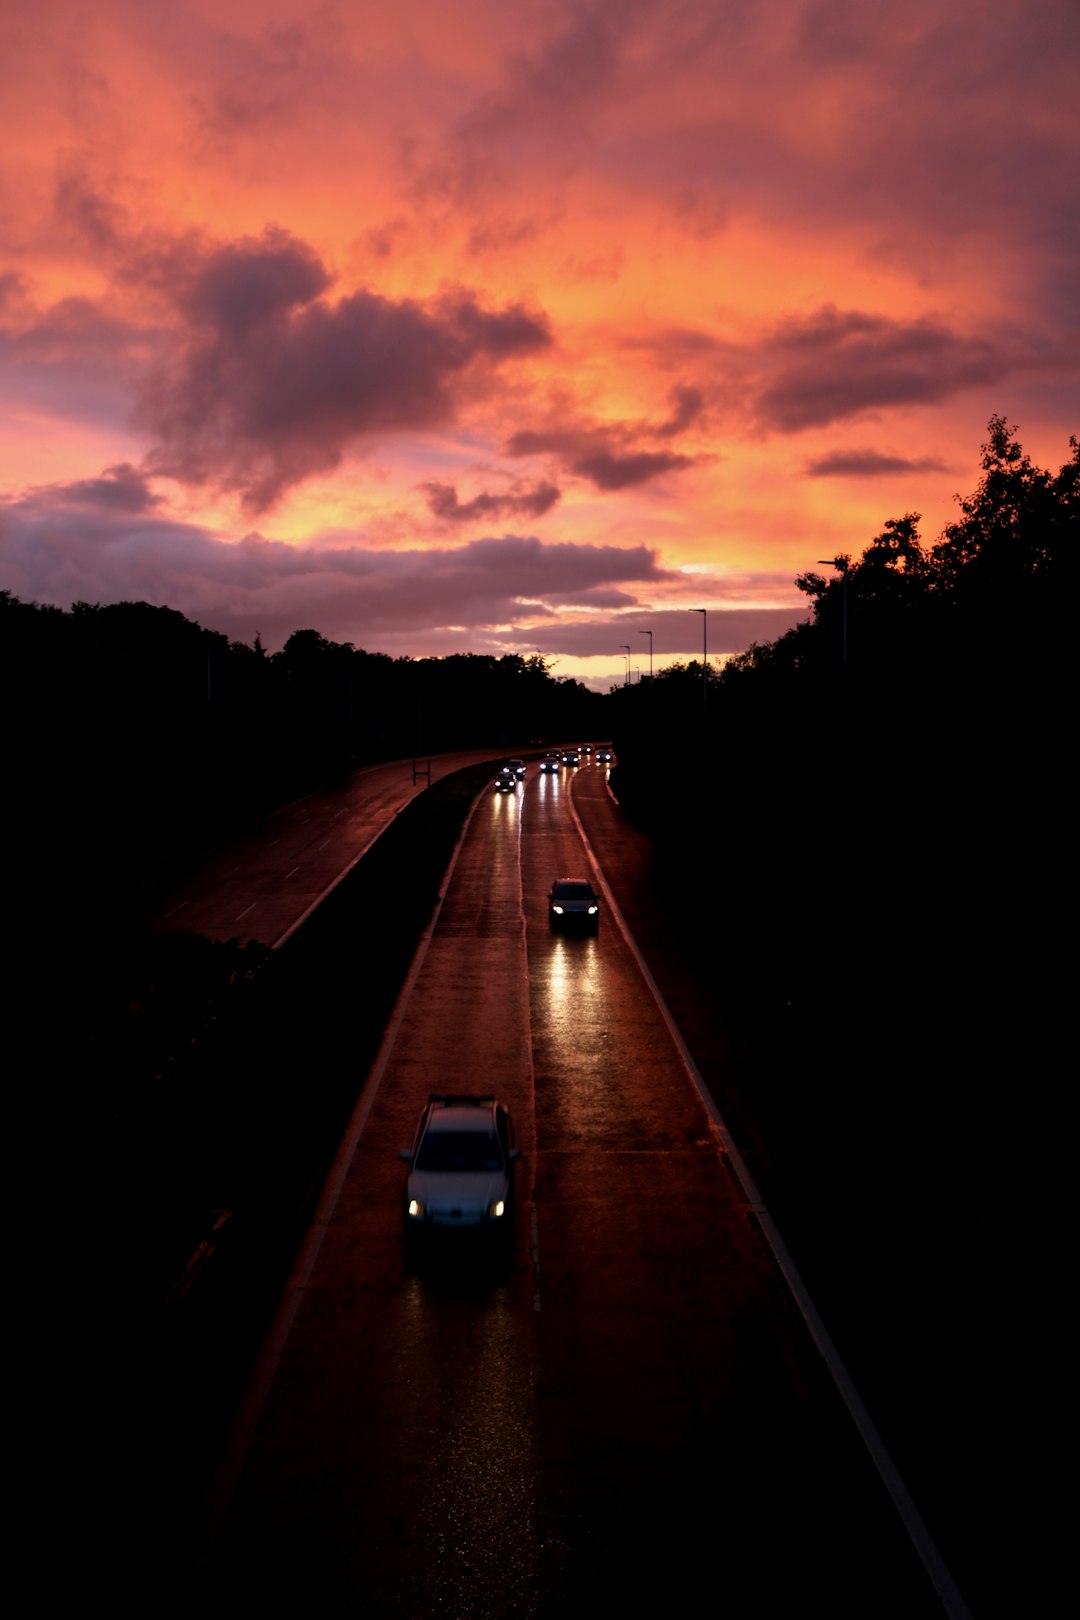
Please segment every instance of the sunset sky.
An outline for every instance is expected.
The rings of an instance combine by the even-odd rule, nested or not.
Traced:
[[[793,576],[838,551],[859,552],[890,518],[917,510],[931,542],[976,483],[989,415],[1005,414],[1034,460],[1057,470],[1080,423],[1080,5],[1077,0],[586,0],[232,0],[0,0],[3,139],[0,160],[0,587],[37,602],[150,600],[272,652],[298,627],[387,654],[543,652],[555,670],[604,688],[648,668],[650,630],[657,665],[701,655],[704,606],[713,658],[774,637],[806,613]]]

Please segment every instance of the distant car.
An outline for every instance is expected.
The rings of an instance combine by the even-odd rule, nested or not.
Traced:
[[[415,1252],[419,1238],[439,1231],[469,1231],[503,1239],[508,1248],[512,1246],[514,1211],[514,1164],[518,1157],[509,1109],[492,1095],[431,1093],[417,1127],[412,1148],[402,1150],[400,1156],[409,1166],[403,1197],[403,1233],[407,1250]]]
[[[526,775],[526,766],[523,760],[519,758],[513,758],[507,762],[506,769],[511,770],[518,779],[523,779]]]
[[[595,757],[597,763],[606,764],[610,764],[613,759],[613,754],[610,748],[602,747],[597,749]]]
[[[540,773],[545,773],[545,774],[557,772],[560,766],[560,756],[556,753],[549,753],[539,761],[538,769]]]
[[[599,927],[599,897],[587,880],[579,878],[559,878],[554,881],[549,892],[549,923],[552,929],[575,927],[586,928],[595,933]]]
[[[516,790],[518,780],[515,774],[507,769],[503,769],[496,776],[494,784],[496,792],[512,792]]]
[[[580,746],[579,753],[583,756],[592,756],[594,751],[592,745],[586,744]]]
[[[562,765],[575,767],[580,765],[580,752],[576,749],[568,749],[561,754]]]

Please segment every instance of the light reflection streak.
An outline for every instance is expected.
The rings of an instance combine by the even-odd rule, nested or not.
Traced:
[[[534,1429],[527,1354],[519,1338],[521,1329],[505,1287],[492,1288],[482,1266],[475,1268],[464,1255],[458,1260],[434,1261],[425,1278],[408,1277],[403,1292],[403,1354],[414,1399],[414,1417],[426,1439],[413,1450],[415,1519],[420,1551],[404,1581],[413,1585],[414,1612],[471,1613],[479,1601],[489,1613],[524,1613],[536,1577]],[[467,1345],[466,1360],[447,1361],[447,1342]]]

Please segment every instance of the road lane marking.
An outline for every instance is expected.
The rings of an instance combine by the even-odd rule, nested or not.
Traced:
[[[591,866],[618,929],[635,960],[722,1147],[722,1161],[728,1167],[754,1215],[803,1321],[867,1450],[949,1619],[973,1620],[969,1610],[815,1306],[778,1229],[730,1133],[649,968],[624,919],[580,819],[571,792],[568,796],[571,814]]]
[[[234,920],[239,921],[254,909],[257,902],[251,902],[242,912],[238,914]]]
[[[210,1556],[234,1496],[296,1316],[336,1210],[371,1110],[379,1093],[410,1000],[423,967],[458,860],[475,813],[486,793],[482,789],[473,801],[453,851],[430,918],[418,944],[381,1043],[326,1180],[316,1212],[238,1408],[208,1496],[206,1530],[200,1561],[204,1567]],[[278,946],[299,926],[298,922],[283,936]],[[340,882],[344,873],[327,888],[326,894]]]
[[[526,1028],[526,1043],[525,1060],[529,1102],[529,1123],[532,1146],[528,1180],[530,1255],[534,1281],[532,1307],[534,1314],[540,1314],[541,1302],[538,1217],[536,1198],[536,1179],[538,1148],[538,1136],[536,1118],[536,1091],[532,1033],[530,980],[528,963],[527,920],[525,912],[522,850],[524,814],[529,803],[526,791],[530,785],[527,781],[523,790],[517,822],[517,859],[518,901],[525,982],[524,1013]],[[533,780],[540,781],[539,773]]]
[[[536,1202],[530,1202],[530,1249],[534,1280],[534,1288],[532,1309],[535,1314],[539,1314],[541,1309],[540,1265],[539,1248],[538,1217]]]

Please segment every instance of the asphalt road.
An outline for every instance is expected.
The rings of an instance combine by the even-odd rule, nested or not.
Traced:
[[[811,1606],[837,1616],[940,1615],[942,1609],[794,1304],[632,952],[608,915],[596,939],[551,934],[544,899],[552,877],[586,870],[571,790],[604,862],[641,858],[622,833],[598,767],[530,780],[515,796],[481,796],[424,953],[360,1103],[218,1478],[198,1599],[201,1612],[323,1604],[374,1616],[541,1616],[581,1608],[713,1607],[734,1616],[776,1615]],[[506,1276],[466,1253],[442,1253],[417,1274],[402,1264],[399,1148],[407,1146],[429,1090],[495,1089],[512,1108],[521,1145],[514,1264]]]
[[[281,808],[246,835],[221,846],[188,877],[162,898],[153,921],[159,931],[178,929],[215,939],[278,945],[363,855],[405,805],[431,784],[463,768],[487,759],[497,763],[507,756],[487,749],[397,761],[354,770],[336,789],[313,792]]]

